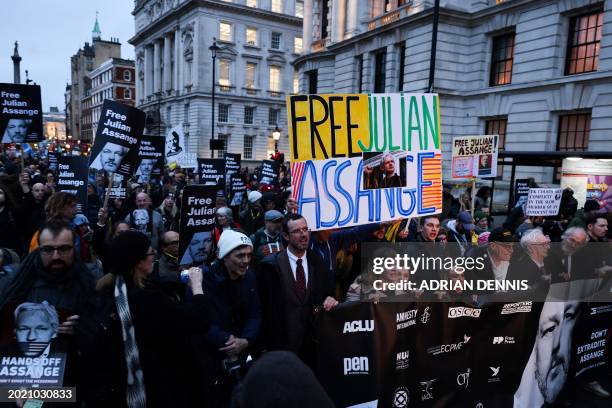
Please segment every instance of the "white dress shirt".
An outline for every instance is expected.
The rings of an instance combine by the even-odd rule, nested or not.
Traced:
[[[307,258],[307,252],[306,250],[301,258],[291,252],[289,246],[287,249],[287,253],[294,280],[296,280],[296,276],[297,260],[302,258],[302,265],[304,269],[305,281],[307,288],[309,278]]]

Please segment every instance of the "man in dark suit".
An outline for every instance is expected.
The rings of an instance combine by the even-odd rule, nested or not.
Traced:
[[[547,256],[550,249],[550,239],[541,232],[540,228],[534,228],[524,233],[520,241],[520,245],[523,251],[518,253],[514,253],[508,269],[507,276],[507,280],[526,280],[530,287],[545,281],[549,283],[551,279],[550,272],[545,270],[544,260]]]
[[[322,259],[316,252],[308,250],[310,234],[306,220],[300,214],[288,214],[283,223],[283,237],[288,243],[287,248],[263,259],[258,270],[258,285],[262,306],[262,327],[261,346],[263,350],[290,350],[299,355],[306,364],[313,365],[315,355],[314,351],[313,326],[315,314],[321,306],[328,312],[339,303],[331,296],[333,292],[326,275],[327,268]]]

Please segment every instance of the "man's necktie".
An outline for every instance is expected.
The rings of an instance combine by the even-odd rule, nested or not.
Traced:
[[[304,268],[302,264],[302,259],[297,259],[296,276],[296,293],[299,299],[302,301],[304,300],[306,293],[306,285],[305,272]]]

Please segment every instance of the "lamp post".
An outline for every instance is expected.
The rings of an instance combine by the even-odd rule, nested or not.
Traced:
[[[281,132],[277,125],[272,133],[272,136],[275,142],[275,156],[278,152],[278,143],[280,139],[281,135]]]
[[[208,48],[211,52],[212,60],[212,93],[211,97],[212,101],[211,128],[211,158],[214,158],[214,151],[212,148],[212,144],[215,138],[215,99],[216,77],[215,75],[216,71],[216,58],[217,52],[220,48],[216,45],[216,37],[213,37],[213,44]]]

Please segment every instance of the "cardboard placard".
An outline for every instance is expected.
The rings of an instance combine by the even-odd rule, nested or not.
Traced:
[[[562,189],[558,188],[530,188],[529,190],[525,212],[525,215],[530,216],[554,216],[558,215],[562,196]]]
[[[216,206],[216,194],[217,190],[216,186],[188,185],[183,190],[181,206],[180,225],[179,260],[179,265],[191,265],[198,266],[205,262],[211,254],[212,248],[212,230],[214,226]]]
[[[58,166],[57,189],[60,191],[73,194],[77,197],[77,208],[78,212],[83,212],[87,205],[87,193],[88,171],[88,161],[86,157],[80,156],[60,156],[58,159]]]
[[[452,153],[452,178],[489,178],[496,177],[498,153],[498,135],[482,135],[480,136],[471,136],[457,137],[453,138]]]
[[[0,83],[0,143],[35,143],[43,140],[41,90],[39,85],[24,85],[18,84]]]

